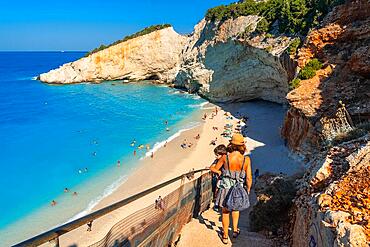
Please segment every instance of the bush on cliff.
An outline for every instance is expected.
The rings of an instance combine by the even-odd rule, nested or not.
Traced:
[[[264,18],[262,18],[258,23],[256,29],[254,30],[260,33],[266,33],[269,29],[270,23]]]
[[[86,54],[85,56],[88,56],[101,50],[105,49],[109,47],[134,38],[148,34],[152,32],[166,28],[172,26],[169,24],[162,24],[158,25],[154,25],[147,27],[142,30],[131,35],[125,36],[123,39],[115,41],[115,42],[106,46],[107,45],[102,45],[99,47],[94,49]]]
[[[296,78],[292,80],[289,84],[289,89],[292,90],[298,87],[299,87],[300,83],[300,79]]]
[[[298,76],[300,80],[301,79],[304,80],[313,78],[316,74],[316,71],[322,68],[323,64],[317,59],[315,58],[307,63],[304,68],[300,71]]]
[[[350,141],[361,137],[369,133],[369,131],[365,129],[361,128],[355,128],[351,130],[350,131],[338,134],[332,141],[331,144],[334,145],[338,145],[341,143]]]
[[[257,195],[258,201],[250,213],[250,226],[252,231],[270,231],[276,234],[279,228],[289,221],[289,217],[288,212],[291,207],[296,194],[295,180],[292,178],[287,178],[280,176],[266,175],[262,175],[257,181],[255,190]]]
[[[295,38],[290,44],[288,48],[288,51],[291,56],[295,56],[296,53],[298,48],[301,43],[301,42],[300,38]]]
[[[262,1],[246,0],[240,3],[234,3],[227,5],[223,5],[212,8],[207,11],[205,16],[206,20],[217,21],[222,21],[231,18],[236,18],[240,16],[257,15],[264,17],[268,23],[269,29],[271,24],[278,20],[279,32],[286,33],[295,34],[299,33],[304,35],[308,32],[310,28],[318,24],[318,21],[322,19],[333,7],[344,2],[344,0],[274,0]]]

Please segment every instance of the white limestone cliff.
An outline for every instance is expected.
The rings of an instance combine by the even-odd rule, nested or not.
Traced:
[[[175,32],[171,26],[148,34],[131,39],[97,52],[73,62],[65,64],[58,68],[50,71],[39,76],[40,80],[47,83],[52,83],[63,84],[85,82],[99,82],[105,80],[110,80],[127,79],[131,81],[137,81],[147,79],[156,79],[162,82],[172,81],[176,73],[179,62],[179,55],[184,45],[186,37]]]
[[[175,80],[175,86],[185,88],[192,92],[196,92],[215,102],[244,101],[258,98],[280,103],[285,101],[285,97],[288,91],[288,82],[294,73],[294,67],[288,55],[283,53],[288,46],[290,41],[288,37],[280,36],[267,38],[253,33],[261,17],[252,16],[242,16],[235,19],[230,19],[223,22],[214,22],[203,20],[195,26],[195,30],[188,40],[183,51],[180,68]]]
[[[99,82],[105,80],[111,80],[126,79],[132,81],[138,81],[146,79],[154,79],[167,84],[173,83],[175,87],[185,88],[190,92],[196,92],[214,102],[243,101],[258,98],[281,103],[285,100],[285,96],[288,91],[288,82],[294,73],[294,66],[288,55],[284,51],[291,40],[287,37],[281,36],[267,38],[253,34],[260,17],[256,16],[242,16],[235,19],[227,20],[223,22],[215,22],[203,20],[196,25],[193,33],[187,37],[177,34],[172,27],[153,32],[118,44],[105,49],[71,63],[64,64],[59,68],[40,75],[39,79],[44,82],[65,84],[69,83],[90,82]]]

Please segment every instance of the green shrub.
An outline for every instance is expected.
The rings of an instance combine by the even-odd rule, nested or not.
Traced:
[[[317,59],[316,58],[308,62],[305,66],[300,72],[298,76],[300,79],[304,80],[313,78],[316,74],[316,71],[322,68],[323,64]]]
[[[338,134],[332,141],[333,146],[334,145],[337,145],[341,143],[350,141],[351,140],[356,139],[365,135],[369,132],[368,131],[364,129],[355,128],[350,131]]]
[[[268,53],[272,52],[273,49],[271,45],[269,47],[268,45],[265,49],[265,51],[270,52]]]
[[[289,89],[292,90],[298,87],[299,87],[300,83],[300,79],[296,78],[292,80],[289,84]]]
[[[299,46],[301,42],[300,38],[295,38],[290,44],[288,48],[288,51],[290,55],[294,56],[296,54],[297,50],[297,49]]]
[[[297,190],[295,186],[294,179],[290,178],[282,178],[278,177],[272,180],[268,183],[263,185],[261,189],[257,189],[258,181],[257,179],[256,191],[257,196],[258,200],[257,204],[253,207],[250,213],[250,224],[251,230],[256,232],[265,230],[270,231],[276,234],[276,233],[281,226],[287,222],[289,222],[289,217],[288,213],[292,205],[292,201],[295,197]]]
[[[101,47],[96,48],[89,52],[85,54],[85,57],[104,49],[108,48],[109,47],[134,38],[148,34],[152,32],[166,28],[172,26],[169,24],[163,24],[159,25],[154,25],[147,27],[142,30],[131,35],[126,36],[122,39],[114,42],[113,43],[106,46],[104,45],[99,46]]]
[[[313,68],[314,70],[318,70],[322,68],[323,64],[317,59],[315,58],[311,60],[310,60],[305,67],[308,67],[306,66]]]
[[[258,15],[265,18],[268,23],[268,30],[270,29],[270,25],[277,20],[279,21],[279,31],[283,33],[297,34],[298,33],[305,35],[309,30],[311,28],[317,25],[322,18],[326,15],[331,8],[344,2],[344,0],[270,0],[257,2],[253,0],[246,0],[240,3],[234,3],[227,5],[223,5],[212,8],[207,11],[205,16],[206,20],[216,21],[222,21],[231,18],[236,18],[240,16],[254,15]]]
[[[267,38],[271,38],[274,37],[272,34],[268,33],[264,36]]]
[[[305,67],[301,70],[299,74],[299,78],[303,80],[310,79],[314,77],[316,73],[316,70],[312,69],[314,68],[308,67],[307,66]]]
[[[257,24],[257,26],[255,30],[260,33],[265,33],[269,30],[270,24],[265,18],[262,18]]]

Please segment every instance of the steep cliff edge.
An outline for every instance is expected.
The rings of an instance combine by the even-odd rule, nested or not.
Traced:
[[[191,92],[197,92],[201,95],[213,101],[219,102],[238,101],[244,101],[258,98],[281,103],[285,101],[285,96],[288,91],[288,81],[294,76],[295,64],[284,51],[289,47],[290,38],[284,36],[268,37],[253,33],[261,17],[250,15],[222,21],[208,21],[204,19],[195,26],[194,32],[188,40],[183,51],[181,66],[174,83],[178,87],[185,88]]]
[[[324,66],[318,70],[313,78],[300,81],[300,86],[286,95],[290,107],[287,113],[282,130],[282,134],[288,146],[293,150],[304,155],[309,166],[304,177],[300,182],[300,189],[294,203],[294,209],[292,221],[292,246],[369,246],[370,240],[370,195],[369,191],[370,177],[370,140],[369,136],[370,122],[370,2],[366,0],[359,1],[349,1],[345,4],[335,7],[318,28],[313,30],[309,33],[303,46],[298,53],[297,59],[299,67],[303,69],[310,59],[316,58],[323,62]]]
[[[184,88],[190,92],[197,92],[201,95],[215,102],[242,101],[258,98],[280,103],[285,102],[285,96],[288,91],[288,82],[294,75],[296,64],[285,51],[292,40],[285,36],[277,36],[257,35],[254,31],[261,18],[253,15],[219,21],[208,21],[204,19],[196,25],[193,33],[187,37],[179,35],[170,27],[128,40],[91,54],[74,62],[65,64],[59,68],[40,75],[39,80],[48,83],[58,83],[99,82],[105,80],[127,79],[131,81],[137,81],[145,79],[155,79],[168,84],[172,83],[177,87]]]
[[[338,108],[338,102],[342,101],[346,106],[347,113],[355,123],[368,120],[370,116],[370,42],[370,5],[368,1],[350,1],[349,3],[336,7],[325,19],[321,27],[309,33],[304,45],[299,51],[297,59],[300,69],[311,59],[316,57],[324,63],[324,67],[311,79],[301,81],[299,87],[286,95],[290,106],[282,132],[289,146],[294,150],[303,152],[311,149],[315,150],[320,143],[332,138],[337,133],[327,133],[328,128],[335,129],[338,133],[342,131],[340,126],[334,126],[335,115]],[[343,127],[346,128],[346,123],[342,123]]]
[[[39,79],[44,82],[49,83],[56,83],[63,84],[85,82],[99,82],[105,80],[110,80],[127,79],[133,81],[137,81],[147,79],[156,79],[165,82],[172,81],[176,73],[179,62],[179,55],[184,45],[186,37],[175,32],[171,26],[145,35],[130,39],[89,55],[74,62],[65,64],[56,69],[40,75]]]

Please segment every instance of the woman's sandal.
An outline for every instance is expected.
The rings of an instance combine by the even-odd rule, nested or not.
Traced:
[[[240,233],[240,229],[237,229],[237,231],[233,231],[233,236],[232,234],[233,238],[237,238],[238,237]]]
[[[226,237],[222,236],[222,243],[226,245],[227,243],[228,245],[228,237]]]
[[[219,232],[219,236],[221,239],[222,243],[226,245],[227,243],[228,245],[228,237],[224,237],[224,232]]]

